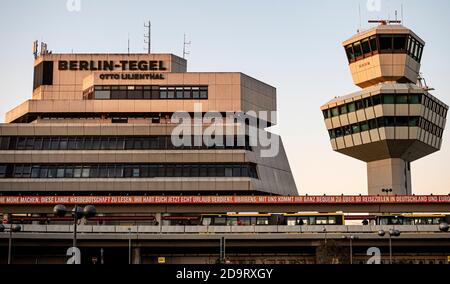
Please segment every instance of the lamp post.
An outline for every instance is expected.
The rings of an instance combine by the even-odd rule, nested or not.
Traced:
[[[9,230],[9,235],[8,252],[8,256],[7,263],[10,264],[11,264],[11,260],[12,242],[12,233],[21,231],[22,227],[21,225],[17,224],[11,224]],[[6,229],[4,225],[2,224],[0,224],[0,232],[2,232],[6,231]]]
[[[395,229],[389,229],[388,233],[389,239],[389,263],[392,264],[392,236],[399,237],[401,233],[399,230]],[[380,230],[379,232],[378,230],[378,234],[380,237],[384,237],[386,233],[384,230]]]
[[[77,228],[78,220],[85,218],[87,219],[96,215],[96,210],[95,206],[91,205],[87,205],[83,208],[77,205],[75,205],[72,211],[73,221],[73,243],[72,247],[75,248],[77,247]],[[54,207],[53,211],[56,216],[61,217],[65,216],[68,212],[65,205],[59,204]]]
[[[128,250],[129,260],[129,264],[131,264],[131,227],[129,227],[128,230],[128,238],[129,236],[128,241],[129,239],[128,245],[129,249]]]
[[[353,264],[353,240],[357,239],[359,237],[353,236],[355,235],[352,235],[348,236],[343,236],[343,239],[349,239],[350,245],[350,264]]]

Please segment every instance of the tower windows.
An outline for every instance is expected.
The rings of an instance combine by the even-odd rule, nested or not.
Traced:
[[[417,39],[410,35],[406,34],[377,34],[345,46],[346,53],[349,63],[351,63],[379,53],[404,53],[409,55],[418,62],[420,63],[423,51],[423,45]]]

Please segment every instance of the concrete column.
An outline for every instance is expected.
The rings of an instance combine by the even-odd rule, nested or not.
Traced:
[[[134,247],[136,248],[132,248],[132,262],[130,263],[135,264],[141,264],[141,249],[138,247]]]
[[[368,191],[369,195],[385,194],[412,195],[411,182],[411,176],[410,163],[402,159],[396,158],[390,158],[392,159],[387,159],[375,161],[367,163],[368,187]],[[386,193],[381,191],[384,189],[389,189],[392,188],[392,192]]]

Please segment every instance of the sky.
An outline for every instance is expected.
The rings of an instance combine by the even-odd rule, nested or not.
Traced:
[[[399,18],[403,18],[404,24],[426,41],[421,70],[430,86],[437,89],[431,93],[450,105],[450,58],[448,54],[450,43],[450,0],[347,0],[343,1],[327,0],[294,1],[288,0],[190,0],[166,0],[162,1],[144,0],[46,0],[34,1],[18,0],[12,1],[0,0],[0,122],[4,122],[4,113],[31,97],[33,69],[32,44],[34,40],[44,41],[54,53],[75,52],[127,52],[127,43],[130,38],[130,52],[144,52],[144,21],[152,20],[152,52],[182,54],[184,33],[191,44],[188,48],[188,71],[237,71],[245,73],[277,88],[277,103],[279,114],[279,129],[300,194],[367,194],[367,172],[365,163],[332,151],[320,106],[336,96],[342,96],[359,90],[352,81],[342,43],[360,28],[369,28],[368,19],[393,19],[397,9]],[[412,186],[414,194],[450,194],[449,162],[450,158],[450,134],[444,130],[442,150],[412,163]]]

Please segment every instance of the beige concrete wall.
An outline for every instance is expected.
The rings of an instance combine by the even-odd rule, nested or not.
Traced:
[[[412,194],[411,185],[411,172],[407,166],[407,162],[401,159],[387,159],[367,163],[368,187],[368,195],[388,194],[383,192],[382,189],[393,189],[389,194],[408,195]]]

